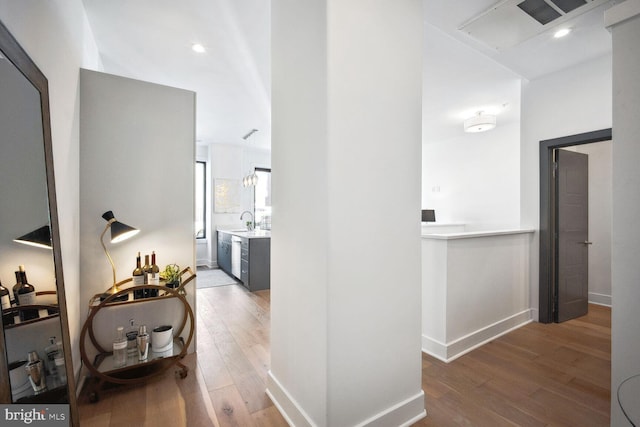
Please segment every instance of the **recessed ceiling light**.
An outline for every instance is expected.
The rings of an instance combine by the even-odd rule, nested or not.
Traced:
[[[199,53],[203,53],[206,51],[205,47],[201,44],[198,43],[194,43],[192,46],[192,50],[195,52]]]
[[[568,28],[564,28],[559,30],[554,33],[554,38],[560,38],[564,37],[570,33],[572,29]]]

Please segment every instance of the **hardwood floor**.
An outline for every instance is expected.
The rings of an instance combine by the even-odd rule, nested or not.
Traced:
[[[611,317],[610,308],[590,304],[589,315],[559,324],[547,324],[531,323],[485,345],[448,364],[423,354],[423,371],[422,382],[426,397],[427,417],[414,425],[419,426],[564,426],[569,427],[610,426],[610,373]]]
[[[448,364],[423,354],[422,386],[426,396],[427,417],[414,425],[443,427],[452,426],[609,426],[610,366],[610,309],[591,305],[589,315],[566,323],[545,325],[532,323],[479,348]],[[182,380],[171,372],[137,387],[115,389],[101,394],[99,403],[91,404],[81,397],[80,406],[81,426],[206,427],[210,426],[271,427],[288,426],[264,391],[269,364],[270,291],[249,293],[239,284],[198,290],[198,353],[187,356],[185,362],[190,369],[188,377]]]

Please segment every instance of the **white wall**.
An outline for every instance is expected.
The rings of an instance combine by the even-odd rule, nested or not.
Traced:
[[[519,130],[521,78],[493,60],[430,25],[425,23],[424,34],[423,108],[422,209],[435,209],[437,222],[446,223],[454,222],[467,224],[467,230],[481,230],[501,228],[512,228],[520,224],[520,168],[518,159],[520,155]],[[497,114],[497,127],[492,131],[473,134],[463,132],[463,120],[478,111],[469,109],[488,110],[492,114]],[[435,65],[432,58],[440,58]],[[478,87],[485,87],[485,91],[478,91]],[[434,99],[441,100],[438,104],[433,103]],[[443,81],[454,82],[448,86]]]
[[[78,342],[81,325],[81,314],[86,308],[79,298],[80,290],[79,267],[79,177],[78,167],[79,159],[79,67],[100,69],[101,65],[94,39],[91,33],[81,0],[59,0],[43,2],[26,2],[10,0],[0,0],[0,18],[48,79],[49,87],[53,151],[62,255],[73,360],[76,373],[80,368],[80,356]]]
[[[465,134],[461,131],[460,137],[437,143],[427,143],[423,145],[423,169],[422,208],[427,209],[435,209],[437,222],[448,223],[465,223],[467,231],[518,227],[520,215],[519,158],[519,127],[517,123],[508,123],[488,132],[473,134]]]
[[[613,8],[609,12],[623,12],[621,19],[630,18],[625,21],[617,20],[612,28],[613,46],[613,190],[613,207],[612,285],[614,306],[612,310],[612,361],[611,426],[629,425],[618,406],[616,391],[623,380],[640,372],[640,342],[637,337],[640,326],[638,311],[640,272],[640,247],[638,243],[640,236],[640,229],[637,224],[640,213],[640,170],[637,165],[640,154],[638,112],[640,108],[640,44],[640,0],[629,0]],[[638,396],[633,391],[629,396]]]
[[[135,237],[118,244],[105,243],[115,263],[118,281],[128,278],[135,267],[135,257],[139,250],[143,256],[155,250],[159,267],[163,269],[166,264],[176,263],[182,267],[195,266],[194,217],[195,109],[195,96],[193,92],[81,69],[80,184],[80,220],[81,280],[80,299],[85,305],[93,295],[108,290],[112,283],[111,267],[100,244],[99,237],[107,223],[101,216],[105,211],[112,210],[117,220],[142,230]],[[190,285],[187,298],[195,311],[195,285]]]
[[[605,56],[569,69],[536,79],[523,84],[521,116],[520,176],[521,196],[521,227],[539,229],[539,141],[608,128],[612,126],[611,56]],[[534,319],[538,319],[539,289],[539,237],[537,233],[532,242],[530,267],[531,277],[531,305],[534,310]]]
[[[278,0],[272,2],[272,114],[273,210],[271,258],[272,292],[271,368],[267,391],[281,406],[293,425],[342,426],[365,425],[381,426],[409,424],[423,416],[424,398],[421,388],[420,319],[420,242],[419,235],[421,132],[421,0],[387,2],[353,1],[301,2]]]
[[[589,215],[589,241],[594,242],[589,248],[589,301],[600,304],[611,305],[611,233],[612,225],[611,220],[612,202],[611,198],[612,190],[612,141],[605,141],[597,143],[576,146],[574,150],[588,155],[589,187],[589,199],[588,203]]]

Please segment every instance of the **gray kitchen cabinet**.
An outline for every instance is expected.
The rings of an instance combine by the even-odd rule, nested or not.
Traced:
[[[247,289],[251,291],[270,289],[270,238],[250,238],[242,237],[241,246],[241,274],[239,278]]]
[[[231,257],[232,235],[226,232],[217,231],[217,261],[218,267],[230,275],[232,274],[231,269],[231,264],[232,262]]]

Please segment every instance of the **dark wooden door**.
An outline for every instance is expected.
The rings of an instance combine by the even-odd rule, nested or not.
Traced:
[[[556,155],[557,166],[556,171],[556,228],[557,232],[556,247],[557,260],[556,265],[556,296],[557,300],[555,316],[555,321],[560,322],[585,315],[588,310],[588,250],[590,243],[588,239],[588,155],[580,153],[558,149]]]

